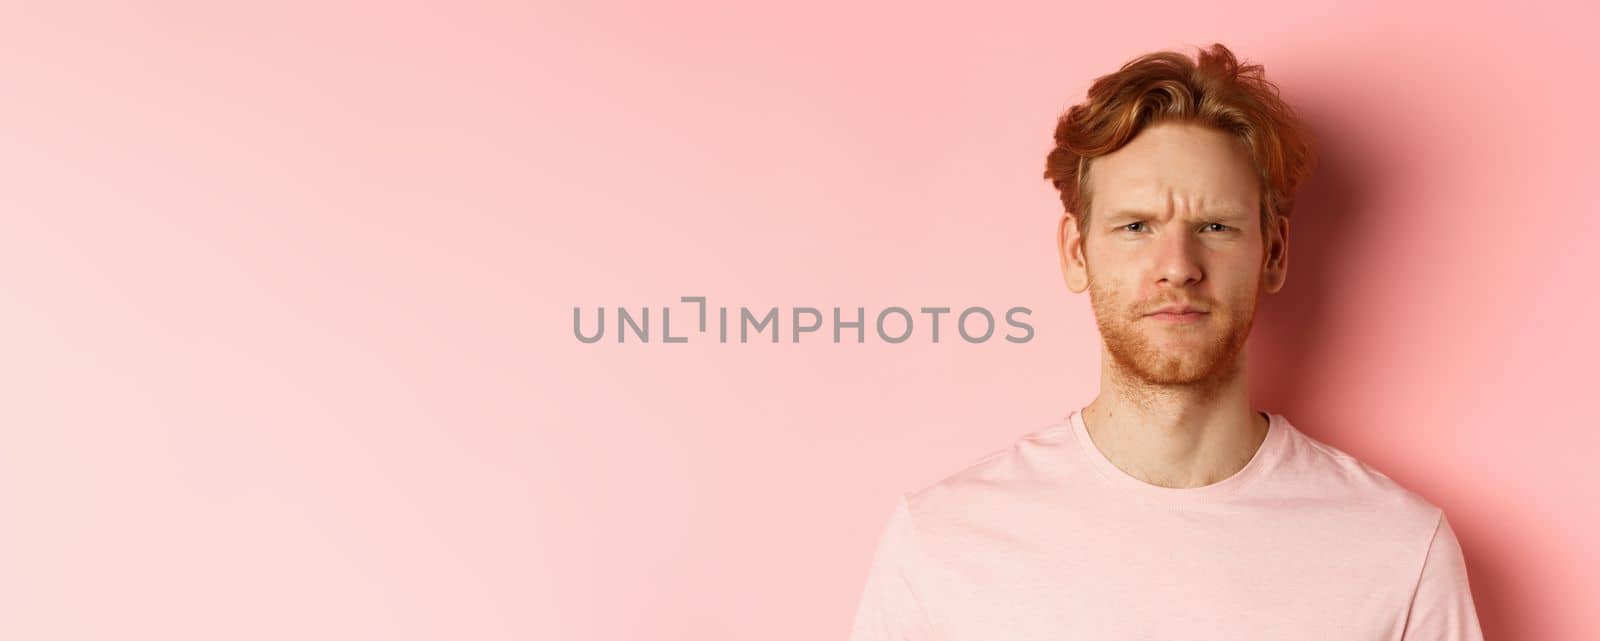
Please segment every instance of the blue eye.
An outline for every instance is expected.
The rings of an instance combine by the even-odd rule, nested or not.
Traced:
[[[1214,231],[1229,231],[1234,228],[1218,223],[1209,223],[1203,227],[1208,229],[1213,227],[1220,228]],[[1134,226],[1144,225],[1144,222],[1138,222],[1130,223],[1117,228],[1121,231],[1141,231],[1138,229],[1133,229]]]

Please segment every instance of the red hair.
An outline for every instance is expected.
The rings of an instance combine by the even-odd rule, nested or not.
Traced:
[[[1198,51],[1198,60],[1172,50],[1146,54],[1125,63],[1118,71],[1095,79],[1088,91],[1086,102],[1073,106],[1060,116],[1054,134],[1055,146],[1047,155],[1044,177],[1054,184],[1067,211],[1076,213],[1080,234],[1087,222],[1091,200],[1088,185],[1088,172],[1092,159],[1119,150],[1148,125],[1163,121],[1178,121],[1205,125],[1238,137],[1247,145],[1261,184],[1261,224],[1264,233],[1273,216],[1288,216],[1293,208],[1294,194],[1316,165],[1314,142],[1309,131],[1279,94],[1277,86],[1266,79],[1261,64],[1241,64],[1227,47],[1219,43]]]

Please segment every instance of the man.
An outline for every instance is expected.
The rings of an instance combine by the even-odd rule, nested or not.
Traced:
[[[1287,274],[1289,216],[1295,191],[1315,164],[1310,138],[1258,65],[1242,65],[1219,43],[1191,58],[1172,51],[1141,56],[1092,84],[1086,100],[1060,117],[1045,175],[1060,190],[1064,209],[1057,236],[1068,289],[1088,292],[1102,339],[1101,391],[1088,405],[931,485],[900,496],[879,540],[851,632],[854,641],[1182,641],[1199,640],[1480,641],[1481,636],[1459,543],[1443,511],[1352,456],[1303,434],[1282,415],[1252,409],[1246,387],[1245,346],[1260,293],[1280,290]]]

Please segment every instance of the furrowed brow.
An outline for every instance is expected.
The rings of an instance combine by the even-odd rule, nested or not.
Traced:
[[[1235,221],[1242,221],[1249,217],[1245,211],[1229,207],[1224,209],[1212,210],[1197,217],[1210,220]],[[1134,209],[1124,209],[1114,211],[1104,217],[1107,222],[1113,222],[1123,220],[1133,220],[1155,218],[1155,214],[1147,211]]]

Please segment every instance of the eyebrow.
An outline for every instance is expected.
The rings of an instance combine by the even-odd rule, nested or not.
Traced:
[[[1226,207],[1206,212],[1202,217],[1208,220],[1238,220],[1246,218],[1247,214],[1242,210],[1232,207]],[[1106,216],[1106,220],[1112,221],[1130,218],[1151,218],[1156,217],[1153,213],[1141,210],[1129,209],[1121,209]]]

